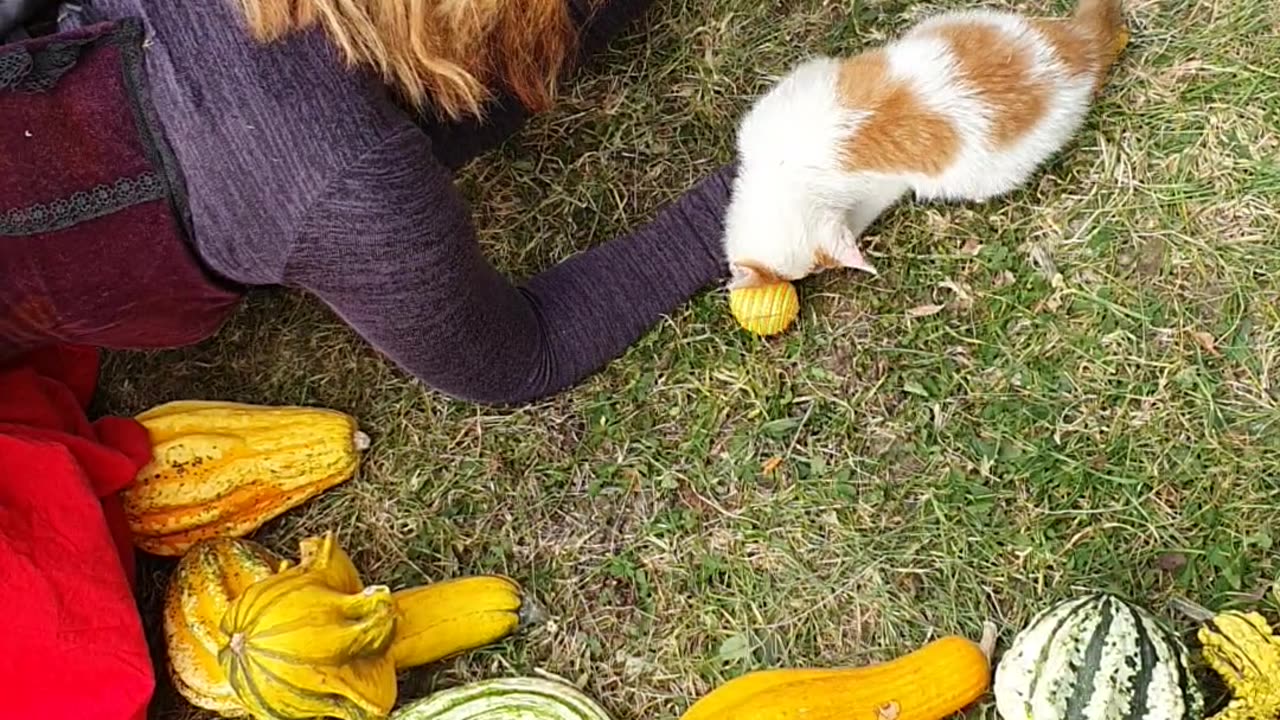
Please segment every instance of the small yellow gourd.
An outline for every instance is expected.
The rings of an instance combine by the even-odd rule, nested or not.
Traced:
[[[978,700],[989,688],[991,673],[988,657],[980,646],[962,637],[945,637],[895,661],[851,669],[787,669],[755,672],[730,681],[698,701],[684,715],[681,720],[779,720],[783,718],[802,718],[806,720],[943,720]]]
[[[1218,615],[1199,629],[1198,635],[1203,647],[1202,653],[1207,664],[1221,677],[1232,693],[1232,701],[1212,720],[1270,720],[1280,717],[1280,639],[1262,616],[1256,613],[1225,612]]]
[[[731,313],[741,327],[757,335],[764,336],[775,335],[785,330],[798,317],[799,307],[799,300],[797,292],[793,284],[786,281],[757,287],[731,289],[729,301]]]

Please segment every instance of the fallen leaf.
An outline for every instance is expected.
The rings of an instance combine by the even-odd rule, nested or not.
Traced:
[[[979,255],[984,246],[975,239],[970,238],[964,245],[961,250],[962,254],[974,257]]]
[[[1157,568],[1166,573],[1175,573],[1184,567],[1188,562],[1187,558],[1184,554],[1176,552],[1168,552],[1159,556],[1156,561]]]
[[[972,297],[965,287],[951,280],[947,280],[939,283],[939,287],[950,290],[956,294],[961,300],[967,300]]]
[[[1040,271],[1042,275],[1051,282],[1059,275],[1057,268],[1050,249],[1043,243],[1036,242],[1031,244],[1028,249],[1030,261]]]
[[[1216,346],[1216,340],[1212,334],[1201,331],[1191,332],[1192,337],[1205,352],[1216,357],[1220,356],[1220,353]]]
[[[906,313],[908,317],[915,318],[921,318],[935,315],[941,312],[946,307],[942,305],[926,304],[911,308]]]
[[[1266,599],[1267,594],[1271,590],[1271,586],[1265,586],[1259,586],[1245,596],[1245,599],[1255,603],[1261,602]]]
[[[966,309],[972,305],[973,297],[967,287],[951,280],[947,280],[939,283],[939,287],[952,291],[956,296],[956,300],[960,307]]]
[[[1148,277],[1154,277],[1159,275],[1164,264],[1166,252],[1166,241],[1158,235],[1149,238],[1138,251],[1137,270],[1141,275]]]
[[[741,633],[731,636],[721,643],[718,653],[720,659],[726,662],[736,662],[748,659],[752,653],[751,641],[747,635]]]
[[[766,460],[762,465],[762,474],[769,475],[775,472],[782,463],[783,459],[777,455]]]
[[[1180,596],[1174,596],[1168,601],[1171,608],[1191,619],[1199,623],[1207,622],[1215,616],[1215,613],[1200,605]]]

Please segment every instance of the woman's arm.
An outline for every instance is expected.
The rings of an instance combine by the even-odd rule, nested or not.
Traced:
[[[720,247],[722,214],[728,200],[731,177],[727,168],[699,184],[638,231],[577,255],[516,287],[496,271],[479,252],[467,208],[447,173],[432,156],[426,139],[417,130],[401,132],[371,152],[327,189],[295,241],[284,280],[316,293],[371,343],[425,383],[454,396],[486,403],[513,403],[539,398],[570,386],[620,354],[659,319],[726,272]]]

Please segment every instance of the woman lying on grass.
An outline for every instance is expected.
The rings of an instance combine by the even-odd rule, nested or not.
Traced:
[[[530,400],[568,387],[621,353],[658,319],[726,272],[719,241],[730,171],[712,176],[632,234],[598,245],[516,287],[482,257],[464,200],[454,187],[451,171],[517,130],[526,115],[549,107],[557,81],[578,57],[594,51],[651,3],[644,0],[220,0],[178,3],[171,0],[96,0],[77,13],[63,12],[63,40],[84,43],[77,66],[53,78],[45,93],[9,93],[0,83],[0,123],[34,123],[31,136],[11,150],[19,165],[0,174],[0,357],[39,344],[70,342],[110,347],[165,347],[195,342],[212,334],[246,286],[282,284],[315,293],[372,344],[427,384],[460,398],[499,403]],[[100,109],[115,81],[81,79],[108,61],[124,66],[121,96],[135,104],[140,151],[95,118],[97,138],[61,164],[32,149],[56,132],[73,146],[91,139],[67,139],[66,120],[31,105],[45,98]],[[114,172],[101,149],[114,143],[133,165]],[[157,202],[170,210],[172,233],[158,218],[132,218]],[[133,33],[96,24],[141,19]],[[34,58],[50,52],[38,40],[25,51]],[[74,192],[89,192],[89,202],[67,202]]]

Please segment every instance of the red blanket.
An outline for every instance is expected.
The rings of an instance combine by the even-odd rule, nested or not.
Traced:
[[[34,353],[0,369],[0,605],[6,613],[0,638],[0,678],[4,678],[4,717],[56,720],[143,720],[154,685],[153,673],[132,591],[134,562],[127,527],[116,493],[129,484],[151,455],[146,430],[131,419],[109,418],[90,423],[84,413],[96,383],[97,355],[95,350],[65,347]]]

